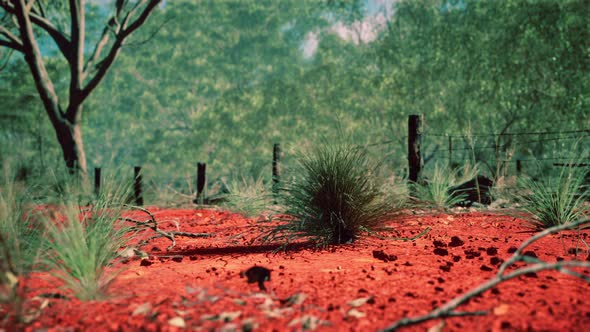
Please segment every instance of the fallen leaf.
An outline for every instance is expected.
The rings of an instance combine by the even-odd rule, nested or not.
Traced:
[[[428,332],[442,332],[446,324],[444,320],[442,320],[437,324],[431,327],[426,331]]]
[[[132,316],[141,315],[145,315],[149,313],[151,311],[152,307],[151,303],[147,302],[136,307],[132,314]]]
[[[225,322],[230,322],[237,318],[241,315],[241,311],[236,311],[234,312],[223,312],[219,314],[219,320]]]
[[[168,324],[175,327],[184,328],[186,327],[186,324],[183,318],[181,317],[175,317],[169,320],[168,319]]]
[[[348,301],[348,305],[354,308],[355,308],[359,307],[363,305],[373,298],[372,296],[367,296],[369,297],[364,297],[353,300],[349,302]]]
[[[366,315],[365,313],[358,310],[354,308],[352,308],[347,312],[347,316],[357,318],[362,318],[366,317]]]
[[[288,325],[288,327],[293,327],[299,325],[301,325],[302,330],[313,330],[317,329],[320,325],[327,325],[330,323],[320,319],[317,317],[310,315],[303,315],[305,316],[298,317],[292,320]]]
[[[284,300],[281,300],[281,304],[285,305],[286,306],[294,306],[299,305],[303,303],[307,297],[308,296],[304,293],[297,293]]]
[[[494,315],[499,316],[504,315],[508,313],[510,306],[507,304],[503,303],[499,305],[495,307],[494,306],[493,313]]]

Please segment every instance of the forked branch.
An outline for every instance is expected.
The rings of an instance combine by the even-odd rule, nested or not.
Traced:
[[[141,211],[145,213],[149,216],[149,221],[140,221],[130,218],[118,218],[123,221],[133,223],[137,226],[132,227],[132,231],[138,232],[144,229],[150,229],[157,234],[145,240],[140,243],[139,246],[143,246],[148,242],[154,239],[162,237],[168,238],[172,243],[171,245],[167,247],[167,250],[170,250],[175,247],[176,244],[175,237],[179,236],[183,237],[196,238],[210,237],[215,235],[211,233],[194,233],[178,231],[165,231],[159,228],[156,220],[154,216],[151,212],[146,209],[140,207],[134,206],[127,206],[133,209]]]

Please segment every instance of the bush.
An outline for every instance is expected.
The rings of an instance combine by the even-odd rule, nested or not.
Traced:
[[[291,183],[281,190],[281,195],[285,208],[285,212],[288,216],[286,223],[273,230],[273,235],[284,234],[290,239],[298,237],[309,237],[320,246],[346,243],[355,239],[361,231],[368,230],[380,224],[388,218],[392,206],[384,201],[378,182],[374,175],[376,168],[368,159],[366,154],[363,150],[347,145],[328,145],[314,149],[310,155],[300,157],[300,165],[296,169],[296,176]]]
[[[537,181],[527,177],[520,179],[520,186],[530,194],[518,198],[523,209],[530,213],[530,217],[524,219],[538,229],[542,229],[575,221],[587,214],[590,210],[585,202],[590,198],[590,188],[584,184],[585,177],[590,170],[589,168],[581,167],[563,167],[555,176],[548,176]]]

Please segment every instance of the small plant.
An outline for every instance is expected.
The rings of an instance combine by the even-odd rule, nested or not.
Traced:
[[[224,183],[229,192],[230,193],[223,197],[222,207],[230,211],[242,214],[246,217],[251,217],[259,215],[272,204],[272,196],[265,187],[261,177],[257,178],[258,179],[242,177],[241,179],[235,178],[230,181]]]
[[[287,218],[286,223],[273,230],[271,235],[285,234],[288,239],[299,237],[309,237],[320,246],[346,243],[355,239],[361,231],[368,230],[380,224],[388,218],[391,206],[385,202],[374,175],[375,166],[370,163],[366,154],[363,150],[347,145],[328,145],[314,149],[311,154],[302,157],[294,180],[281,190]]]
[[[44,223],[47,233],[47,239],[46,243],[48,252],[45,262],[54,275],[64,282],[66,288],[71,290],[75,296],[82,300],[89,300],[100,299],[107,295],[108,288],[116,276],[116,273],[107,272],[106,268],[117,255],[117,251],[128,238],[124,235],[130,230],[119,218],[121,214],[123,203],[128,196],[130,185],[115,185],[115,181],[110,181],[104,185],[101,193],[94,203],[88,207],[81,206],[76,194],[63,198],[63,204],[55,219],[45,218]]]
[[[585,167],[575,167],[575,162],[573,167],[564,167],[559,171],[557,175],[547,177],[537,181],[527,177],[519,181],[522,188],[530,193],[519,199],[523,209],[530,213],[530,217],[524,219],[538,229],[542,229],[573,222],[579,219],[589,213],[590,209],[585,203],[590,197],[590,188],[584,185],[585,176],[590,170]]]
[[[442,208],[444,209],[452,207],[456,205],[464,200],[464,195],[451,192],[451,187],[459,183],[464,179],[469,179],[477,174],[477,167],[472,167],[468,164],[461,169],[450,169],[447,167],[443,167],[436,163],[430,178],[423,183],[414,185],[414,194],[416,199],[420,202],[432,205],[437,208]]]

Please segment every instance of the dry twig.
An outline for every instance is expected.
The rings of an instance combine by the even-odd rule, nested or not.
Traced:
[[[156,220],[154,216],[151,212],[144,208],[136,206],[125,205],[130,208],[141,211],[149,215],[150,220],[146,221],[140,221],[129,218],[119,218],[120,220],[133,223],[137,226],[132,227],[131,231],[135,231],[137,232],[143,229],[148,228],[154,231],[157,234],[145,240],[140,243],[139,246],[143,246],[148,242],[152,240],[157,238],[164,237],[168,238],[172,243],[171,245],[167,247],[167,250],[170,250],[175,247],[176,244],[175,237],[178,236],[194,238],[210,237],[215,234],[209,233],[194,233],[178,231],[165,231],[159,228]]]

